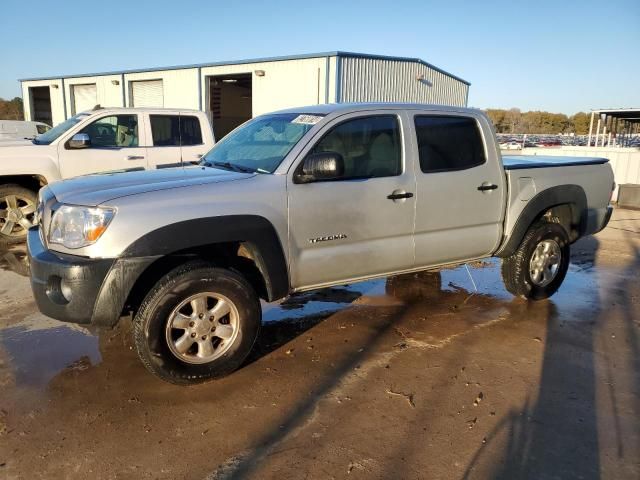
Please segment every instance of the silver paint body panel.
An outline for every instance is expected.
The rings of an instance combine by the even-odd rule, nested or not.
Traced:
[[[49,186],[61,203],[110,206],[118,210],[111,224],[97,244],[74,251],[55,245],[56,251],[97,258],[116,258],[137,239],[168,224],[194,219],[230,215],[256,215],[264,217],[274,226],[284,251],[289,272],[291,291],[299,291],[423,269],[490,256],[509,239],[518,218],[534,194],[557,185],[572,184],[581,186],[586,193],[590,220],[596,223],[603,218],[609,203],[613,174],[608,164],[511,170],[505,172],[491,123],[482,111],[464,108],[410,104],[323,104],[285,111],[326,115],[300,139],[273,174],[245,174],[200,167],[180,168],[158,171],[89,176]],[[367,179],[297,184],[293,180],[295,168],[327,130],[345,119],[382,113],[398,116],[402,130],[403,169],[399,176]],[[416,114],[469,116],[476,120],[485,142],[486,164],[461,171],[425,174],[420,171],[413,118]],[[415,193],[413,199],[389,200],[386,196],[397,190]],[[480,191],[476,188],[487,181],[498,186],[494,191]]]

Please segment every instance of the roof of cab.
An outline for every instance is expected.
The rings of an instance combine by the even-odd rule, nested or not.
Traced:
[[[181,108],[139,107],[95,107],[92,109],[83,111],[77,113],[87,115],[95,113],[104,112],[150,112],[178,112],[201,113],[205,113],[201,111],[194,109]]]
[[[378,102],[365,102],[361,103],[340,103],[313,105],[292,108],[271,112],[276,114],[291,113],[328,115],[333,114],[342,114],[354,112],[373,110],[429,110],[451,112],[479,112],[481,110],[464,107],[430,104],[410,103]]]

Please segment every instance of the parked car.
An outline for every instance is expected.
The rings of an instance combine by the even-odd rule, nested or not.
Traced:
[[[261,299],[271,302],[299,292],[492,257],[501,257],[503,282],[512,294],[532,300],[546,299],[558,290],[568,270],[571,242],[606,227],[612,211],[609,203],[614,186],[612,169],[605,158],[501,157],[489,119],[479,110],[438,106],[398,104],[336,104],[292,109],[254,118],[221,140],[203,159],[199,166],[78,178],[49,185],[40,191],[38,227],[29,230],[28,247],[31,260],[31,286],[41,312],[62,321],[113,327],[122,315],[134,314],[133,336],[139,357],[148,370],[164,380],[179,384],[197,383],[231,372],[240,366],[252,348],[261,326]]]
[[[505,150],[521,150],[522,148],[522,144],[518,142],[513,141],[506,143],[500,144],[500,149]]]
[[[38,189],[54,181],[89,174],[114,171],[129,171],[170,167],[198,161],[214,144],[213,133],[206,114],[200,111],[160,109],[114,108],[99,108],[74,116],[32,140],[20,140],[0,142],[0,246],[24,241],[28,228],[33,224]]]
[[[14,120],[0,120],[0,142],[11,140],[27,140],[35,138],[37,135],[45,133],[52,128],[48,125],[41,122]]]

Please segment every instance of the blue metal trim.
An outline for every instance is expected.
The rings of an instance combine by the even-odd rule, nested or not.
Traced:
[[[64,79],[65,78],[61,79],[61,83],[63,104],[63,110],[64,120],[67,120],[67,112],[66,99],[65,84]]]
[[[125,77],[124,73],[122,74],[121,75],[121,80],[122,100],[122,104],[123,108],[126,108],[126,102]]]
[[[326,56],[325,75],[325,99],[324,103],[327,104],[329,103],[329,99],[330,73],[330,58]]]
[[[340,56],[336,56],[336,70],[335,93],[335,103],[340,103],[341,99],[341,60]]]
[[[201,112],[202,110],[202,104],[203,106],[202,97],[202,84],[201,67],[198,67],[197,72],[198,78],[197,83],[198,81],[198,108]]]
[[[334,57],[357,58],[399,61],[414,62],[419,63],[450,77],[468,85],[472,85],[469,82],[418,58],[389,56],[339,51],[328,52],[283,56],[279,56],[229,61],[160,67],[126,70],[58,76],[54,76],[27,78],[19,79],[19,82],[57,79],[64,78],[75,78],[123,74],[152,72],[196,68],[201,68],[232,65],[240,65],[254,63],[260,63],[315,58]]]

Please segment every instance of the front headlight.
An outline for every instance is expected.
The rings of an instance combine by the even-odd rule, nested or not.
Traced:
[[[105,208],[74,206],[64,205],[57,210],[54,215],[49,230],[49,243],[54,244],[60,244],[70,249],[80,248],[95,243],[101,236],[107,228],[115,213],[115,209]]]

